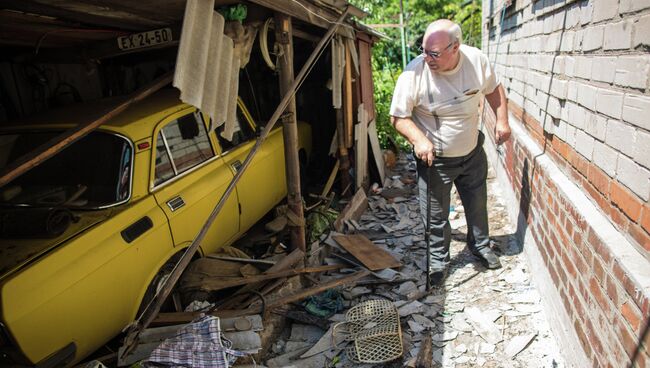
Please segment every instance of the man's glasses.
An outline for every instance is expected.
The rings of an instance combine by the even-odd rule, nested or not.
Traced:
[[[455,42],[450,42],[443,50],[439,51],[429,51],[425,50],[423,46],[420,46],[419,50],[422,54],[427,55],[435,59],[439,58],[442,54],[444,52],[450,48],[454,43]]]

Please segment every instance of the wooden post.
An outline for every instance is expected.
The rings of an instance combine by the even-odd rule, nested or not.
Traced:
[[[300,179],[300,168],[298,148],[298,137],[295,96],[292,96],[285,110],[285,114],[282,120],[283,124],[283,130],[286,173],[288,194],[287,198],[288,208],[301,220],[299,224],[289,224],[291,248],[306,251],[306,243]],[[284,14],[276,12],[274,17],[275,23],[276,41],[282,45],[283,55],[278,61],[278,65],[280,80],[280,92],[283,96],[289,89],[294,79],[293,58],[292,25],[291,18]]]
[[[346,133],[343,109],[341,108],[336,109],[336,114],[338,150],[340,165],[339,169],[341,181],[341,195],[343,196],[346,190],[348,190],[350,194],[354,191],[350,188],[350,178],[349,171],[350,165],[349,154],[345,140]]]
[[[348,149],[354,145],[354,134],[353,129],[354,125],[353,116],[353,103],[352,80],[352,71],[351,67],[352,61],[348,44],[346,41],[345,46],[345,60],[344,77],[343,81],[344,85],[344,106],[345,116],[346,138],[345,142]]]

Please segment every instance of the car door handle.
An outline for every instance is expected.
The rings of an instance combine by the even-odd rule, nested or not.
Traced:
[[[171,211],[173,212],[177,210],[185,205],[185,203],[181,196],[177,196],[166,202]]]
[[[153,227],[153,223],[151,219],[147,216],[145,216],[131,225],[125,229],[120,233],[123,239],[128,243],[130,243],[140,236]]]
[[[237,172],[241,169],[242,165],[242,163],[238,160],[237,160],[233,162],[232,161],[231,165],[233,169]]]

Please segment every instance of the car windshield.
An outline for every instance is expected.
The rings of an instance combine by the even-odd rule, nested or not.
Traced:
[[[42,163],[28,171],[0,189],[0,205],[7,206],[59,207],[80,208],[99,208],[117,204],[123,202],[129,198],[131,187],[131,175],[133,155],[132,147],[126,139],[114,134],[96,131],[89,134]],[[19,132],[21,133],[0,134],[0,170],[3,170],[17,159],[57,136],[60,132]]]

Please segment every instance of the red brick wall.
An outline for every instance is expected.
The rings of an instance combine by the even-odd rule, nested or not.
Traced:
[[[628,273],[621,261],[614,256],[605,240],[600,238],[572,201],[559,190],[544,168],[536,163],[536,159],[517,136],[503,146],[498,163],[504,167],[519,204],[519,210],[523,214],[548,271],[562,299],[563,304],[584,349],[594,366],[611,367],[629,366],[632,357],[637,367],[649,367],[650,334],[644,334],[650,314],[650,301]],[[510,101],[510,110],[522,123],[528,133],[563,172],[590,197],[623,233],[628,232],[642,247],[641,252],[650,253],[650,208],[620,184],[610,178],[566,144],[552,135],[545,135],[541,125],[518,106]],[[487,132],[493,132],[494,117],[491,111],[485,111],[484,118]]]

